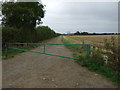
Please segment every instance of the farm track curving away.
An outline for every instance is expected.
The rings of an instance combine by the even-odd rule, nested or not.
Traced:
[[[74,62],[74,60],[70,59],[63,58],[52,56],[44,55],[36,53],[28,52],[24,52],[22,53],[15,56],[15,57],[8,60],[3,60],[2,65],[3,72],[2,76],[3,81],[2,82],[3,88],[112,88],[116,87],[109,81],[104,78],[104,77],[93,72],[91,72]],[[64,46],[54,46],[50,45],[52,46],[47,46],[47,52],[53,54],[63,55],[66,56],[71,56],[72,58],[72,52],[69,50]],[[49,43],[62,43],[61,41],[61,37],[58,37],[48,42]],[[32,50],[37,51],[42,51],[43,49],[43,47],[41,46],[34,49]]]

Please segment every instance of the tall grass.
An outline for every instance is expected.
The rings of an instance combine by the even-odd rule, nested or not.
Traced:
[[[118,45],[118,38],[112,36],[110,40],[106,39],[104,40],[105,42],[104,41],[104,46],[107,51],[108,51],[110,52],[106,52],[106,53],[109,58],[109,59],[108,62],[109,60],[108,64],[109,66],[120,72],[120,67],[119,69],[120,63],[120,48],[118,48],[120,45],[119,43]]]
[[[81,52],[77,49],[75,49],[79,47],[77,46],[65,46],[68,47],[74,54],[75,59],[76,57],[80,59],[75,61],[82,66],[87,68],[88,70],[93,71],[99,74],[103,75],[113,82],[118,86],[120,86],[120,72],[116,71],[112,68],[107,66],[104,62],[105,61],[101,60],[101,56],[100,51],[99,49],[95,50],[93,50],[94,52],[92,53],[95,53],[90,56],[81,55],[84,53],[79,53]],[[67,44],[72,43],[74,43],[70,41],[65,39],[65,38],[62,39],[63,43]],[[96,51],[98,52],[95,52]]]

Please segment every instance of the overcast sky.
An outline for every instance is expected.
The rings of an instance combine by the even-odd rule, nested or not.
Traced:
[[[46,9],[46,13],[44,19],[42,19],[43,23],[43,25],[47,25],[48,26],[54,30],[59,33],[64,33],[80,31],[85,32],[96,32],[101,33],[106,32],[110,33],[111,32],[118,32],[118,3],[116,2],[74,2],[76,1],[68,2],[64,2],[60,0],[42,0],[43,4],[47,5],[46,6],[45,11]]]

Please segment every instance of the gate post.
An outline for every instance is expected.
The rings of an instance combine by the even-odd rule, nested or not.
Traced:
[[[82,40],[82,47],[84,47],[84,40]]]
[[[45,52],[46,48],[46,44],[44,44],[44,53],[47,53]]]
[[[7,55],[8,45],[6,42],[5,44],[5,56],[7,59],[8,53]]]
[[[91,52],[91,47],[89,43],[87,46],[88,48],[87,52],[88,50],[88,56],[90,56]]]
[[[84,44],[84,40],[82,40],[82,44]]]

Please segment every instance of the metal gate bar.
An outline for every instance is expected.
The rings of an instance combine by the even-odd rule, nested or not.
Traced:
[[[8,43],[11,44],[32,44],[45,45],[81,45],[86,46],[91,44],[59,44],[47,43]]]
[[[51,54],[45,53],[34,51],[24,49],[16,48],[11,48],[17,50],[30,52],[43,54],[47,55],[60,57],[64,58],[71,59],[79,60],[80,59],[68,57],[64,56]]]
[[[74,45],[87,46],[87,53],[89,57],[91,53],[90,46],[91,48],[90,44],[84,44],[84,40],[82,44],[60,44],[46,43],[8,43],[8,47],[9,45],[18,44],[26,44],[26,45],[30,44],[34,45],[32,44],[43,45],[44,45],[44,48],[43,53],[42,52],[38,52],[25,49],[15,48],[11,48],[17,50],[30,52],[37,53],[44,54],[47,55],[60,57],[65,58],[78,60],[80,59],[69,57],[58,55],[46,53],[46,45]]]

